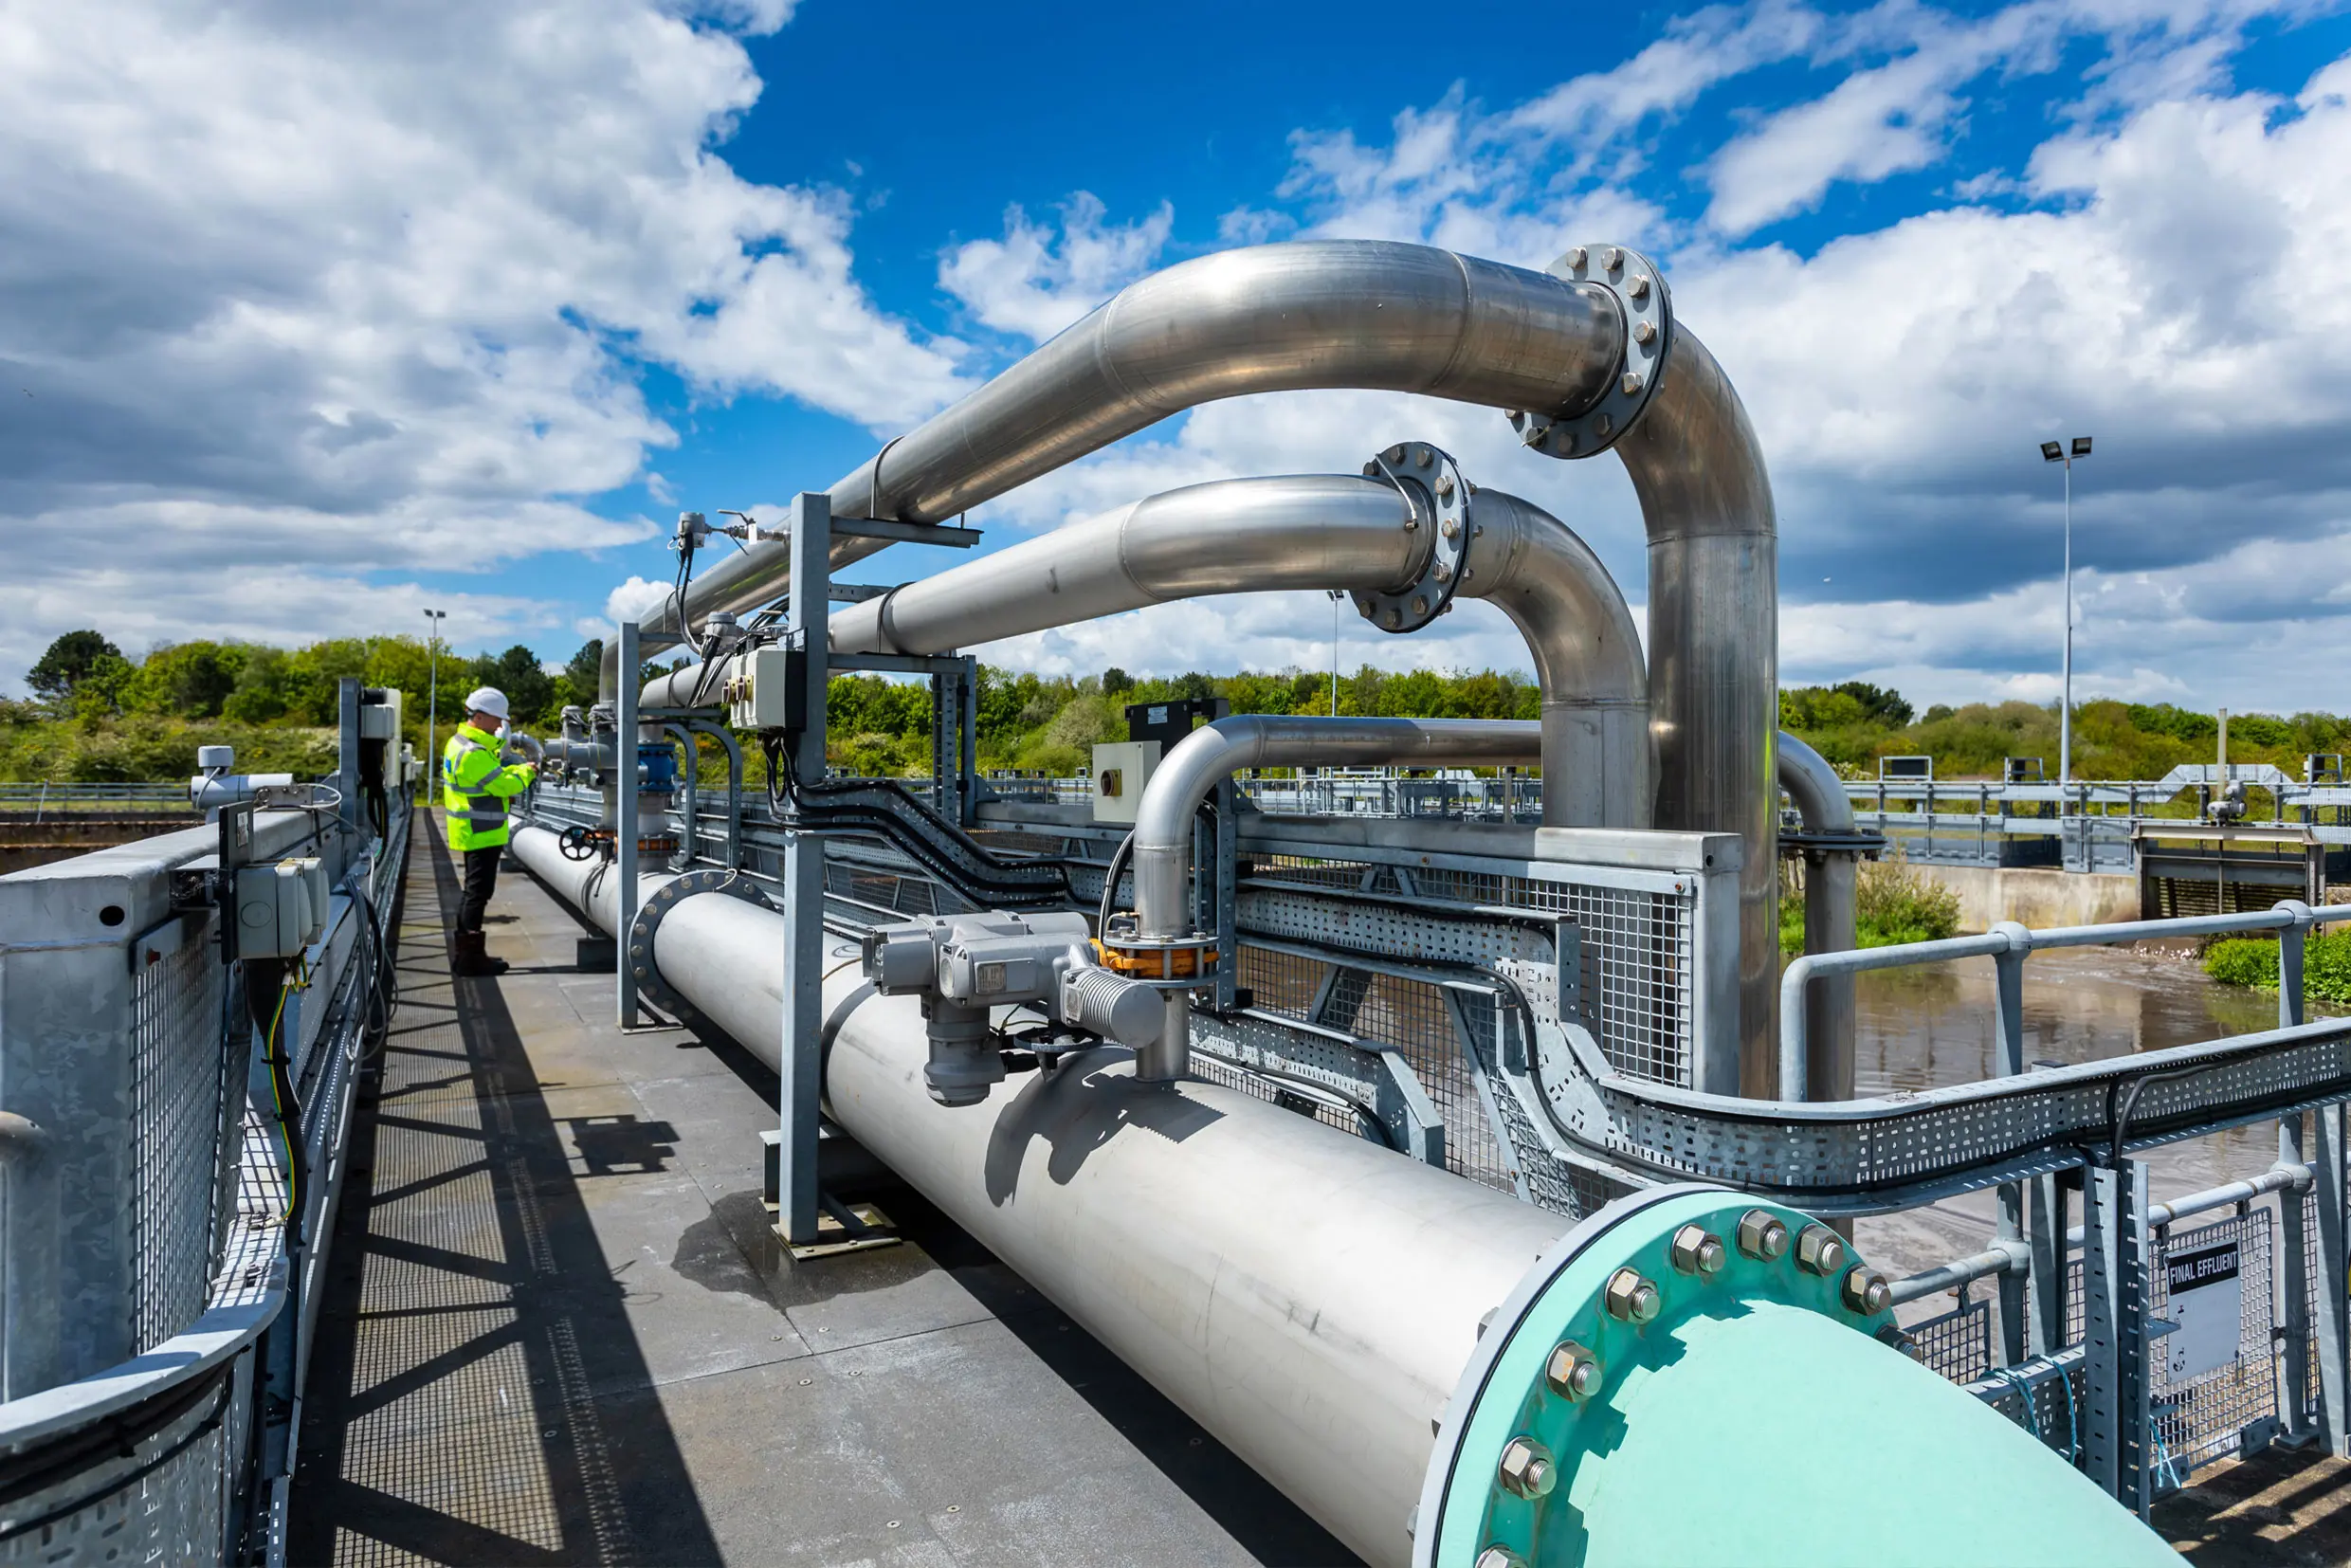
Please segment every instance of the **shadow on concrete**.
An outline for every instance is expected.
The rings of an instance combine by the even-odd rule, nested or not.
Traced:
[[[717,1563],[719,1550],[568,1164],[563,1129],[541,1099],[496,982],[451,979],[438,929],[411,929],[399,959],[409,1014],[364,1084],[350,1143],[350,1171],[322,1301],[291,1507],[287,1559],[298,1564],[384,1561],[404,1554],[452,1564]],[[592,1118],[575,1130],[592,1174],[661,1169],[675,1151],[675,1131],[665,1125]],[[423,921],[455,906],[458,883],[446,848],[420,832],[408,888]]]

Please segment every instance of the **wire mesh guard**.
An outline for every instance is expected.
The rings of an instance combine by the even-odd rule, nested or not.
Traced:
[[[1977,1382],[1989,1374],[1993,1366],[1993,1302],[1988,1298],[1967,1300],[1963,1292],[1960,1304],[1949,1312],[1904,1327],[1914,1342],[1918,1360],[1930,1370],[1954,1382],[1964,1384]]]
[[[209,944],[184,921],[182,939],[169,952],[145,942],[134,946],[130,1210],[133,1239],[132,1341],[144,1350],[180,1332],[201,1313],[216,1261],[215,1202],[221,1187],[223,1110],[228,1092],[222,1039],[220,973]]]
[[[2150,1262],[2148,1314],[2149,1322],[2173,1318],[2170,1260],[2235,1246],[2241,1316],[2235,1358],[2215,1369],[2171,1382],[2161,1339],[2149,1343],[2149,1406],[2159,1486],[2177,1486],[2195,1469],[2215,1459],[2236,1456],[2242,1433],[2259,1420],[2277,1417],[2277,1373],[2273,1347],[2272,1213],[2265,1208],[2235,1213],[2188,1231],[2159,1233]]]
[[[1694,896],[1687,892],[1642,891],[1573,881],[1426,866],[1404,868],[1370,863],[1317,860],[1281,854],[1257,860],[1254,872],[1261,881],[1330,891],[1399,896],[1464,909],[1508,908],[1573,918],[1581,930],[1581,970],[1576,1001],[1613,1068],[1638,1081],[1687,1087],[1692,1082]]]

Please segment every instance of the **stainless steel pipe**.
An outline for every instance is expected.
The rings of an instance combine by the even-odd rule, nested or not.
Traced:
[[[1514,765],[1533,760],[1543,752],[1546,725],[1532,722],[1392,718],[1326,718],[1248,715],[1220,720],[1195,730],[1172,749],[1154,771],[1139,804],[1132,850],[1139,934],[1146,938],[1187,937],[1194,928],[1191,873],[1194,815],[1220,781],[1247,767],[1326,765]],[[1166,996],[1167,1017],[1158,1040],[1138,1057],[1134,1073],[1142,1081],[1180,1081],[1188,1071],[1190,994],[1171,990]]]
[[[1854,1097],[1854,979],[1849,973],[1813,978],[1806,986],[1807,1033],[1806,1081],[1810,1099],[1841,1102]],[[1856,946],[1857,860],[1854,852],[1834,850],[1808,854],[1805,866],[1805,953],[1848,952]],[[1793,800],[1805,829],[1810,832],[1853,834],[1857,827],[1850,801],[1833,767],[1804,740],[1783,730],[1777,738],[1777,780]],[[1783,1091],[1775,1084],[1775,1098]]]
[[[1237,248],[1182,263],[1137,283],[963,400],[898,438],[830,488],[834,515],[940,522],[1156,422],[1205,402],[1262,392],[1337,388],[1406,391],[1494,408],[1576,413],[1596,403],[1623,357],[1624,327],[1618,309],[1599,288],[1429,246],[1351,239]],[[788,586],[788,554],[780,544],[758,544],[711,569],[690,588],[685,615],[697,625],[715,610],[741,612],[770,600]],[[679,639],[671,604],[643,618],[647,650]],[[836,569],[876,552],[880,541],[842,537],[829,554]],[[614,698],[619,665],[607,647],[601,698]]]
[[[1592,406],[1624,359],[1623,316],[1599,288],[1426,247],[1379,242],[1321,241],[1232,250],[1185,263],[1135,284],[961,402],[888,445],[831,489],[835,513],[938,522],[1169,415],[1209,400],[1265,391],[1355,387],[1408,391],[1495,407],[1573,416]],[[1655,825],[1672,830],[1735,831],[1742,836],[1740,969],[1742,1085],[1759,1094],[1769,1083],[1776,1001],[1777,523],[1763,459],[1738,396],[1703,341],[1678,322],[1649,406],[1616,446],[1642,502],[1649,541],[1649,701],[1657,751]],[[785,588],[785,550],[765,544],[720,564],[691,589],[688,618],[762,604]],[[864,557],[880,543],[848,536],[833,545],[834,565]],[[667,604],[644,622],[654,647],[676,639]],[[603,695],[616,693],[617,651],[607,647]]]
[[[921,1085],[926,1040],[917,998],[878,998],[848,964],[825,984],[828,1105],[840,1125],[1367,1561],[1402,1568],[1411,1555],[1406,1524],[1433,1449],[1432,1421],[1450,1398],[1487,1315],[1567,1226],[1566,1220],[1244,1094],[1201,1083],[1139,1085],[1122,1050],[1087,1051],[1048,1078],[1030,1073],[995,1086],[985,1104],[953,1109],[932,1103]],[[779,1061],[782,917],[723,895],[682,899],[658,926],[653,957],[665,979],[768,1064]],[[590,893],[589,916],[611,930],[614,900],[556,852],[552,832],[521,829],[515,852],[564,898]]]
[[[1776,513],[1760,449],[1738,395],[1704,345],[1677,321],[1670,356],[1650,406],[1616,447],[1642,503],[1649,538],[1649,700],[1657,750],[1657,828],[1738,832],[1745,845],[1740,879],[1740,996],[1741,1093],[1767,1095],[1776,1059],[1777,778],[1773,748],[1777,730]]]
[[[1294,476],[1220,482],[1176,489],[1061,529],[837,612],[831,619],[832,648],[838,653],[938,653],[1187,597],[1283,589],[1394,590],[1412,582],[1424,566],[1431,542],[1394,486],[1361,476]],[[1480,489],[1471,514],[1480,535],[1469,546],[1461,593],[1495,601],[1525,636],[1542,692],[1544,820],[1548,826],[1646,828],[1654,787],[1646,676],[1636,628],[1621,593],[1595,553],[1564,524],[1538,506],[1496,490]],[[692,676],[681,672],[646,687],[648,703]]]

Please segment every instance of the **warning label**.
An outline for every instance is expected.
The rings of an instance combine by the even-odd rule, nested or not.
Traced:
[[[2168,1292],[2168,1315],[2178,1326],[2163,1340],[2168,1378],[2175,1383],[2230,1365],[2238,1358],[2242,1330],[2243,1293],[2239,1242],[2233,1240],[2168,1257],[2163,1264]]]

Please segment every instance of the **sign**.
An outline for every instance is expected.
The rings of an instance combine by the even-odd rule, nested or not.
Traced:
[[[2177,1330],[2163,1339],[2169,1380],[2175,1384],[2232,1364],[2238,1358],[2242,1328],[2243,1285],[2240,1274],[2240,1243],[2231,1241],[2168,1256],[2165,1262],[2169,1317],[2178,1324]]]

